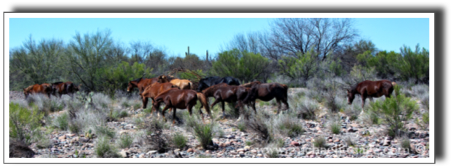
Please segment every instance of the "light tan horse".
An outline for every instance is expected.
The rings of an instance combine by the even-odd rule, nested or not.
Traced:
[[[192,87],[192,82],[190,80],[182,79],[169,79],[172,77],[168,77],[164,75],[160,75],[162,76],[159,76],[158,81],[162,83],[170,82],[173,86],[178,88],[182,90],[185,89],[191,89]]]

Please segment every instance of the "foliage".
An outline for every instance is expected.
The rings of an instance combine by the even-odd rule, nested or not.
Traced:
[[[56,121],[56,126],[61,130],[67,130],[69,126],[68,119],[69,121],[69,117],[67,113],[64,113],[56,117],[55,123]]]
[[[107,92],[112,98],[114,95],[116,90],[120,88],[125,88],[128,86],[128,82],[135,79],[142,77],[152,77],[148,74],[152,72],[152,68],[146,68],[144,64],[140,64],[136,62],[131,65],[127,62],[123,61],[116,66],[109,66],[101,68],[96,69],[96,76],[99,76],[98,81],[103,88],[103,91]]]
[[[404,126],[403,121],[411,119],[413,111],[417,110],[418,106],[415,101],[411,99],[400,93],[400,88],[397,84],[394,88],[396,94],[390,98],[386,98],[386,100],[382,101],[379,100],[373,103],[370,103],[369,110],[370,110],[379,115],[388,126],[388,132],[392,137],[401,135],[401,131],[404,130]]]
[[[96,156],[100,158],[121,158],[121,155],[118,154],[115,147],[114,146],[110,144],[110,142],[108,138],[103,136],[103,137],[100,138],[97,143],[94,151],[95,151]]]
[[[415,51],[412,51],[411,48],[405,46],[400,49],[401,51],[402,59],[398,63],[396,67],[397,68],[400,75],[399,77],[404,80],[407,80],[411,78],[415,79],[416,84],[420,82],[427,83],[428,83],[429,71],[429,51],[424,48],[420,49],[418,44],[415,49]]]
[[[9,133],[11,138],[15,138],[26,143],[30,143],[31,138],[31,134],[32,134],[36,131],[38,131],[41,126],[41,121],[44,117],[44,113],[40,113],[35,105],[31,111],[26,108],[22,107],[19,104],[11,103],[9,105]]]
[[[306,85],[306,81],[314,76],[318,69],[318,62],[317,53],[312,50],[302,54],[301,53],[297,54],[297,57],[283,57],[278,61],[279,69],[279,73],[283,75],[285,75],[293,79],[297,79],[301,80]]]
[[[109,139],[113,139],[116,133],[115,131],[106,126],[96,126],[95,129],[97,136],[105,136],[111,138]]]
[[[254,79],[259,80],[264,79],[265,76],[269,75],[266,68],[269,64],[269,60],[259,54],[255,54],[251,52],[244,51],[240,51],[235,49],[229,51],[225,51],[219,54],[215,62],[212,63],[212,67],[209,74],[223,77],[227,76],[231,76],[240,79],[241,82],[248,82],[254,80]]]
[[[120,140],[119,145],[120,148],[130,148],[131,144],[132,146],[133,140],[133,139],[129,134],[125,133],[121,135],[119,139]]]
[[[319,136],[315,138],[314,139],[313,143],[315,147],[321,148],[325,148],[326,146],[326,140],[323,136]]]
[[[187,143],[187,139],[183,134],[179,133],[175,133],[173,136],[173,138],[172,138],[174,146],[180,149],[184,149],[185,146],[186,148]]]
[[[362,54],[359,54],[357,57],[358,61],[363,64],[366,64],[367,67],[373,67],[375,70],[378,76],[382,78],[388,78],[393,76],[396,72],[396,65],[401,58],[400,54],[393,51],[389,52],[385,51],[377,52],[376,56],[372,56],[371,51],[367,51]]]

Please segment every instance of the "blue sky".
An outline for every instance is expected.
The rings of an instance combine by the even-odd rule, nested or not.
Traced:
[[[67,43],[71,41],[76,32],[83,34],[96,32],[98,30],[110,29],[114,40],[129,46],[130,42],[136,41],[149,42],[155,46],[164,49],[172,56],[183,56],[189,45],[192,54],[193,53],[203,57],[208,49],[211,56],[215,55],[239,33],[262,32],[269,30],[269,24],[275,19],[261,18],[252,19],[248,18],[231,19],[225,18],[189,18],[185,19],[173,18],[169,19],[151,18],[139,18],[135,19],[129,18],[124,19],[112,18],[10,18],[9,37],[10,49],[18,47],[32,35],[33,39],[37,41],[44,39],[61,39]],[[427,18],[390,18],[386,19],[380,18],[358,18],[354,20],[354,26],[359,32],[360,38],[371,40],[379,50],[397,51],[404,45],[414,48],[418,44],[422,47],[429,48],[429,22]]]

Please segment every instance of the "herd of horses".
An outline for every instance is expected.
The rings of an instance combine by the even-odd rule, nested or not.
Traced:
[[[27,99],[29,95],[39,93],[44,94],[50,97],[51,94],[56,95],[62,96],[62,94],[67,94],[73,97],[73,94],[78,91],[79,91],[81,85],[77,86],[74,83],[70,82],[54,82],[56,83],[48,84],[50,83],[35,84],[23,89],[24,95]]]
[[[221,103],[224,118],[225,116],[225,102],[236,103],[235,108],[239,108],[245,105],[252,108],[256,115],[255,100],[258,99],[264,101],[268,101],[276,99],[278,106],[277,115],[282,109],[281,105],[283,102],[286,106],[285,110],[289,109],[288,99],[288,85],[277,83],[264,83],[257,81],[241,84],[238,79],[231,77],[220,77],[214,76],[201,79],[196,86],[190,80],[181,79],[177,79],[170,76],[163,75],[156,78],[139,78],[128,82],[127,92],[132,92],[134,88],[138,88],[140,97],[143,103],[143,108],[147,108],[148,98],[152,99],[152,104],[151,113],[155,111],[159,114],[160,106],[163,102],[165,106],[161,113],[163,119],[166,110],[169,109],[173,116],[173,124],[175,124],[176,109],[187,109],[192,116],[192,109],[198,101],[202,104],[198,111],[204,121],[204,117],[201,109],[204,107],[209,116],[212,118],[209,104],[207,99],[212,96],[215,100],[211,105],[212,109],[217,103]],[[356,95],[359,94],[362,99],[362,114],[366,98],[380,97],[383,96],[390,97],[393,91],[393,87],[396,83],[388,80],[372,81],[367,80],[359,83],[347,91],[348,104],[351,105]],[[79,90],[81,85],[77,86],[71,82],[58,82],[50,84],[46,83],[32,85],[24,89],[24,94],[27,99],[29,94],[38,93],[46,94],[49,98],[51,94],[62,96],[62,94],[67,94],[73,97],[73,93]]]

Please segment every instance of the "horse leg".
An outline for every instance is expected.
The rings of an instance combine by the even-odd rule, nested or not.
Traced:
[[[215,100],[211,106],[212,109],[216,103],[217,104],[219,101],[220,103],[220,97],[219,99],[216,95],[215,98]],[[221,103],[221,104],[223,112],[223,118],[225,118],[225,113],[224,102]],[[202,105],[203,107],[203,104]],[[200,109],[201,111],[201,108]]]
[[[145,109],[147,107],[148,99],[147,97],[141,97],[143,102],[143,109]]]
[[[172,119],[173,117],[173,121],[172,125],[175,125],[176,121],[176,108],[173,108],[173,115]]]
[[[280,113],[281,109],[281,103],[279,99],[280,98],[275,98],[276,102],[278,105],[278,109],[276,115],[278,115]]]
[[[366,98],[364,95],[361,95],[362,99],[362,112],[359,114],[362,115],[364,111],[364,106]]]
[[[166,121],[165,115],[165,111],[171,107],[169,105],[165,103],[166,105],[162,111],[161,112],[163,120]],[[160,113],[159,111],[158,114]]]

